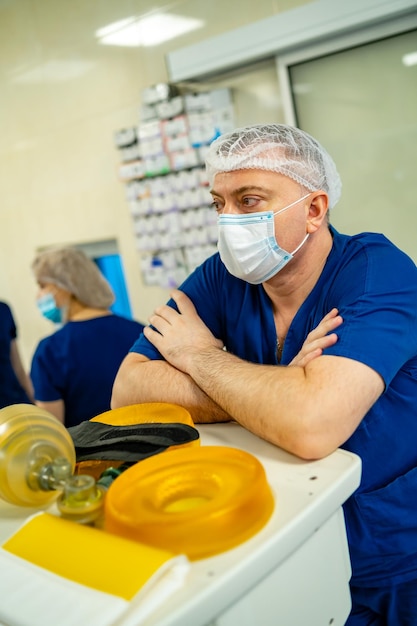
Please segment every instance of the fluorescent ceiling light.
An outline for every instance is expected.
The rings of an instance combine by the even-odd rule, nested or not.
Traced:
[[[108,45],[137,47],[135,46],[154,46],[201,27],[204,25],[204,21],[170,14],[156,13],[141,18],[131,17],[111,24],[96,31],[95,34],[101,44]]]
[[[410,53],[406,54],[402,57],[402,61],[405,66],[409,66],[416,65],[417,63],[417,51],[415,51]]]

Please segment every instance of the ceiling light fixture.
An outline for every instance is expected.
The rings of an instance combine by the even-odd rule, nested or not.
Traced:
[[[142,46],[154,46],[201,27],[205,24],[203,21],[171,14],[155,13],[141,18],[131,17],[108,25],[96,31],[95,35],[101,44],[108,45],[133,47]]]

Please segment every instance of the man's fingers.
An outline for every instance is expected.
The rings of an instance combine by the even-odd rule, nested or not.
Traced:
[[[312,341],[324,336],[329,332],[334,330],[342,324],[343,320],[341,316],[336,313],[333,317],[329,314],[323,318],[323,319],[316,328],[311,331],[308,336],[308,340]],[[338,312],[336,309],[334,311]]]
[[[303,357],[302,356],[301,360],[296,364],[302,367],[304,367],[311,361],[318,357],[322,355],[322,349],[318,348],[308,353]]]
[[[183,292],[179,290],[174,290],[170,295],[177,305],[178,309],[181,314],[196,314],[196,310],[194,305],[190,298]]]
[[[154,312],[148,319],[149,323],[160,330],[159,326],[162,322],[161,321],[165,321],[170,324],[174,324],[180,314],[196,315],[196,310],[192,302],[186,294],[178,290],[174,290],[171,295],[171,297],[177,305],[178,311],[171,306],[165,304],[155,308]]]

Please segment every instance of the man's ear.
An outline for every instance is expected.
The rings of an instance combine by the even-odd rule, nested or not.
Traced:
[[[328,194],[321,190],[313,193],[310,199],[310,204],[307,217],[307,232],[311,234],[317,230],[322,225],[323,221],[327,221],[328,205]]]

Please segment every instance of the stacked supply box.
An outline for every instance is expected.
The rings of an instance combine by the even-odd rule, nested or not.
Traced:
[[[216,137],[234,128],[234,117],[230,90],[222,89],[199,93],[180,94],[175,85],[162,84],[143,90],[140,114],[140,122],[137,127],[119,130],[115,135],[115,142],[121,154],[119,176],[126,186],[126,194],[145,284],[170,288],[178,286],[194,268],[217,250],[217,216],[212,206],[204,164],[206,149]]]

